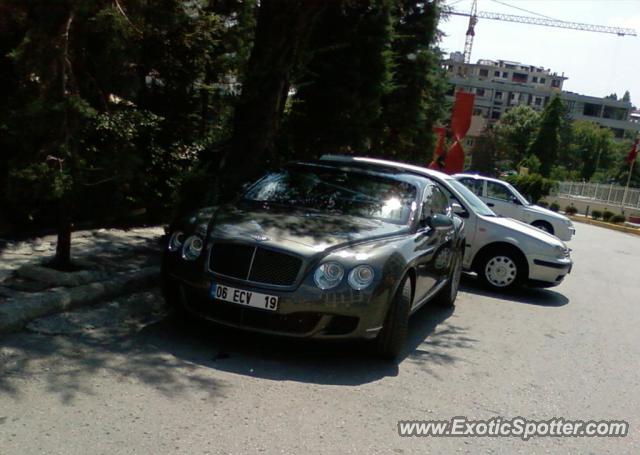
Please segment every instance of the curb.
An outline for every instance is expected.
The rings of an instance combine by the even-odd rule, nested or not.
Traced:
[[[568,216],[573,221],[588,224],[605,228],[618,231],[636,235],[640,235],[640,229],[633,228],[625,226],[613,224],[584,217]]]
[[[112,298],[136,290],[150,287],[158,282],[160,275],[159,267],[147,267],[137,271],[110,280],[85,285],[69,289],[60,289],[36,294],[0,305],[0,334],[19,331],[29,322],[34,319]]]

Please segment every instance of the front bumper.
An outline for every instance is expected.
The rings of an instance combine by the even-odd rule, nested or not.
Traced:
[[[575,235],[575,227],[572,225],[562,224],[561,226],[557,227],[556,226],[556,230],[555,235],[563,241],[570,241]]]
[[[279,302],[277,311],[269,311],[214,299],[210,295],[213,278],[200,283],[190,282],[176,275],[171,274],[163,279],[171,280],[171,286],[176,286],[180,302],[186,310],[196,316],[222,325],[256,332],[300,338],[339,339],[371,339],[376,337],[381,329],[389,300],[388,291],[381,290],[381,286],[372,286],[372,290],[356,291],[344,283],[331,291],[323,291],[304,282],[294,291],[282,291],[252,286],[244,283],[216,278],[216,283],[255,292],[278,296]]]
[[[573,261],[569,258],[565,258],[561,259],[544,257],[529,258],[529,279],[532,284],[537,284],[548,287],[559,285],[571,271],[573,266]]]

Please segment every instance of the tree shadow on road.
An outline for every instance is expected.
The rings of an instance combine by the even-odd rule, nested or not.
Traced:
[[[548,307],[560,307],[566,305],[570,302],[568,298],[558,292],[547,289],[525,287],[518,289],[496,292],[486,289],[475,276],[467,274],[463,274],[461,282],[460,290],[472,294],[498,299],[507,303],[513,303],[511,302]]]
[[[134,333],[121,331],[122,321],[116,321],[111,331],[73,330],[63,334],[21,333],[0,338],[0,399],[4,394],[18,400],[26,394],[34,384],[42,384],[50,394],[59,396],[62,403],[69,404],[78,396],[104,394],[100,387],[105,381],[137,383],[147,386],[170,398],[178,397],[190,393],[203,393],[213,396],[219,395],[225,386],[222,382],[193,364],[179,357],[172,356],[150,344],[138,343]],[[159,297],[149,293],[153,299]]]
[[[470,347],[463,335],[464,330],[446,321],[454,311],[425,307],[415,314],[411,321],[411,327],[406,349],[398,362],[386,362],[373,355],[371,343],[359,342],[333,342],[283,338],[258,334],[227,328],[204,322],[192,322],[186,325],[165,320],[146,327],[139,335],[140,342],[167,351],[178,358],[210,368],[231,373],[272,380],[284,380],[318,384],[347,385],[355,386],[398,375],[400,365],[404,360],[415,363],[441,365],[454,363],[457,358],[447,352],[452,347]]]

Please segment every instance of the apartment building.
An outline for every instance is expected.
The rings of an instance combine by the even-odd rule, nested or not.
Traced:
[[[632,107],[629,102],[588,96],[562,90],[563,84],[567,77],[545,68],[502,60],[480,60],[474,64],[464,64],[461,52],[454,52],[443,64],[447,71],[450,88],[448,95],[452,97],[457,90],[476,94],[472,122],[468,136],[472,138],[479,135],[489,123],[497,120],[510,109],[519,105],[527,105],[540,112],[555,95],[559,95],[564,103],[571,118],[578,120],[589,120],[612,130],[616,138],[623,138],[625,131],[640,132],[640,123],[634,122],[631,113]]]

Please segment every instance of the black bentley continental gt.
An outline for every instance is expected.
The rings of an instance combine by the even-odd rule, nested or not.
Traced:
[[[329,339],[373,339],[378,352],[384,357],[395,358],[401,353],[406,340],[410,315],[428,302],[452,307],[458,293],[464,248],[463,221],[453,214],[448,199],[426,170],[389,161],[339,156],[327,156],[317,161],[291,163],[279,170],[266,174],[230,203],[204,209],[171,225],[163,261],[163,288],[166,300],[175,310],[229,326],[271,334]]]

